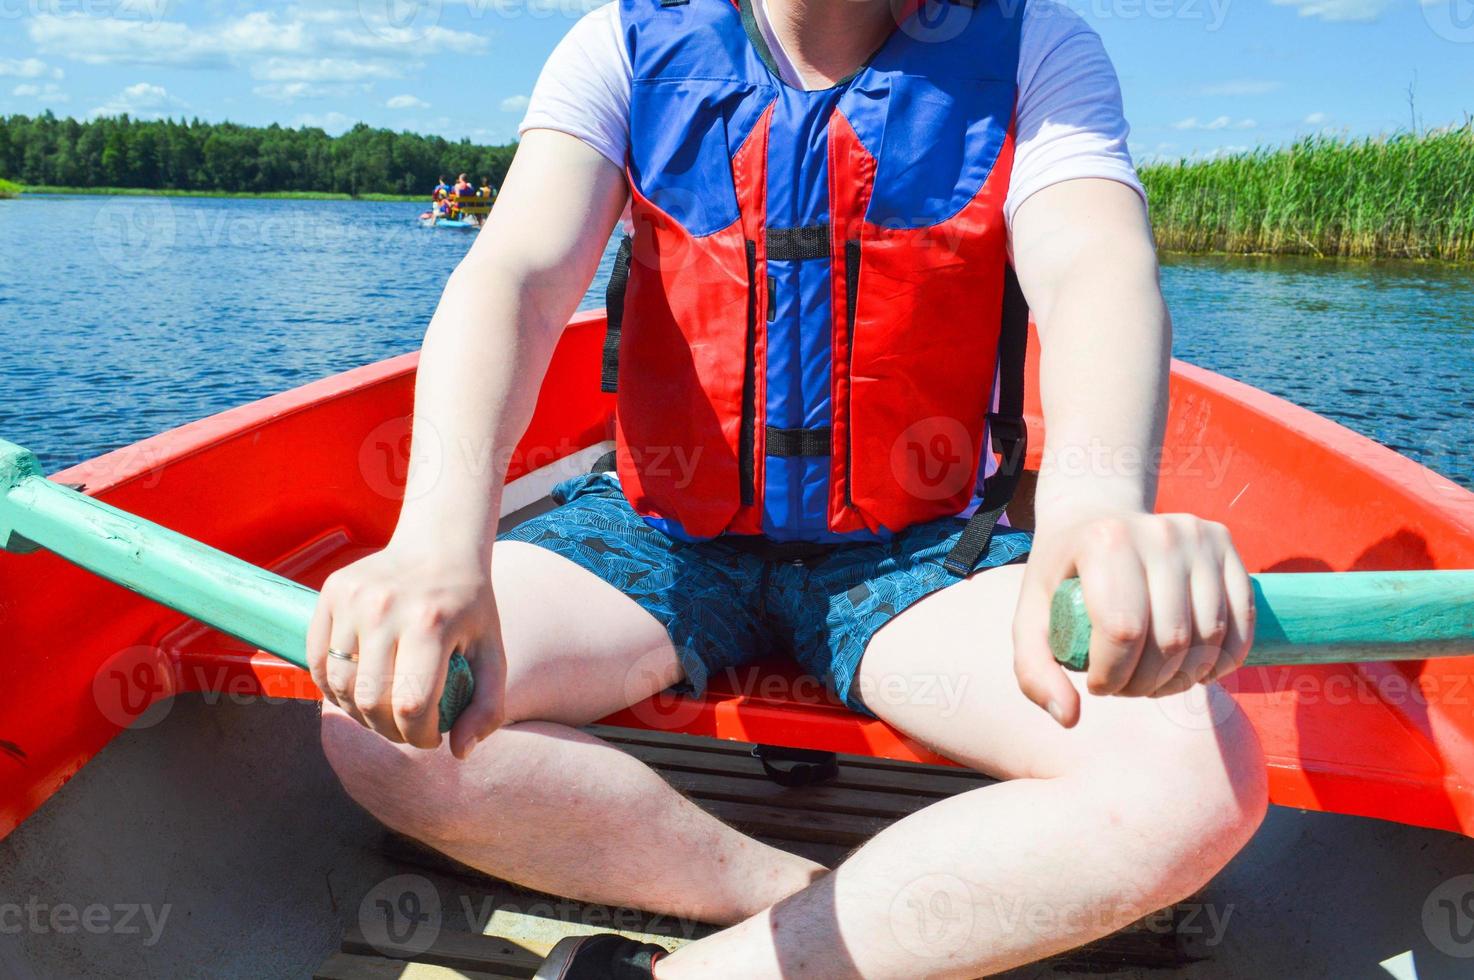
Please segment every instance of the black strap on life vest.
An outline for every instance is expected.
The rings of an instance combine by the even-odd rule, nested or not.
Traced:
[[[943,564],[948,572],[961,578],[970,574],[987,551],[998,522],[1015,493],[1023,475],[1027,450],[1027,426],[1023,417],[1028,319],[1028,306],[1013,268],[1010,264],[1006,269],[998,360],[999,370],[997,410],[988,416],[988,429],[993,449],[1000,454],[999,468],[982,486],[982,500]]]
[[[827,223],[785,228],[767,227],[765,235],[765,249],[767,261],[777,261],[827,259],[831,257],[830,227]]]
[[[769,425],[765,427],[765,437],[766,455],[776,457],[801,457],[830,456],[832,451],[832,429],[828,426],[813,428],[781,428]]]
[[[632,250],[632,238],[626,234],[621,240],[606,289],[606,311],[607,325],[602,357],[601,391],[613,394],[617,389],[620,338]]]

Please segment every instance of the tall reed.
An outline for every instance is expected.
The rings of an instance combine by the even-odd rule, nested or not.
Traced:
[[[1474,120],[1459,126],[1431,132],[1356,139],[1314,136],[1290,145],[1206,161],[1151,165],[1143,168],[1159,245],[1168,251],[1303,254],[1331,256],[1423,258],[1462,262],[1474,261]]]

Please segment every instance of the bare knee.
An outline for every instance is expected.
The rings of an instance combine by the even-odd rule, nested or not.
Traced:
[[[1142,901],[1160,908],[1196,893],[1244,847],[1258,828],[1267,810],[1267,781],[1263,755],[1251,724],[1226,693],[1216,687],[1192,692],[1177,704],[1157,703],[1160,711],[1119,750],[1119,757],[1109,767],[1114,806],[1108,811],[1135,825],[1136,866],[1141,870]]]
[[[332,705],[324,705],[321,738],[326,757],[348,794],[389,828],[434,845],[446,845],[484,832],[495,810],[484,805],[486,799],[504,789],[516,775],[507,753],[495,752],[495,744],[505,736],[505,730],[497,732],[477,746],[474,764],[457,762],[444,744],[437,750],[423,750],[393,743],[361,726]]]

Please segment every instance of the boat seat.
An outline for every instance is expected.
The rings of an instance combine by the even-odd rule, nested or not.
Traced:
[[[793,661],[779,658],[714,676],[701,698],[665,692],[601,720],[602,724],[627,728],[681,733],[789,748],[827,751],[902,761],[949,765],[953,764],[880,721],[852,713],[825,690],[821,682],[803,673]],[[264,695],[269,698],[314,699],[321,697],[307,673],[233,638],[188,619],[158,643],[174,663],[174,693],[194,692],[240,697]],[[330,573],[374,551],[340,530],[328,534],[269,565],[274,571],[317,589]],[[550,497],[541,496],[504,515],[501,527],[510,527],[555,507]]]

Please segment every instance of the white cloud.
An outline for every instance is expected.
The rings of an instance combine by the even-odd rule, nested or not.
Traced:
[[[187,103],[169,94],[165,87],[145,82],[139,82],[126,88],[102,105],[92,109],[90,116],[111,116],[125,114],[139,118],[157,118],[172,110],[186,107]]]
[[[518,112],[526,109],[530,101],[528,96],[524,94],[519,94],[504,98],[500,101],[499,106],[500,110],[504,112]]]
[[[1256,120],[1249,118],[1235,120],[1225,114],[1212,119],[1204,121],[1194,117],[1189,117],[1174,123],[1172,128],[1179,130],[1215,131],[1232,129],[1239,130],[1244,130],[1257,128],[1258,124]]]
[[[1200,95],[1214,97],[1241,97],[1267,95],[1280,90],[1283,86],[1282,82],[1260,79],[1236,79],[1203,86],[1198,91]]]
[[[295,81],[357,81],[398,77],[403,72],[399,66],[382,62],[337,58],[294,58],[270,57],[252,66],[252,76],[261,80],[278,82]]]
[[[62,77],[62,70],[49,68],[45,62],[35,58],[16,59],[6,58],[0,58],[0,77],[39,78],[49,75],[54,78]]]
[[[1325,124],[1329,121],[1329,116],[1323,112],[1314,112],[1307,115],[1303,120],[1303,124],[1311,126],[1321,126]]]
[[[1374,20],[1393,5],[1393,0],[1272,0],[1277,5],[1295,7],[1301,16],[1314,18],[1330,22],[1365,22]]]
[[[276,101],[290,102],[302,99],[320,99],[329,98],[340,99],[358,97],[367,94],[371,86],[367,84],[351,83],[325,83],[301,81],[293,82],[275,82],[256,86],[251,90],[255,95]]]
[[[385,104],[388,109],[424,109],[429,108],[429,103],[413,95],[407,94],[402,94],[389,98]]]
[[[18,97],[35,99],[46,103],[55,104],[69,102],[69,97],[55,82],[48,82],[44,84],[32,83],[23,83],[14,87],[12,94]]]
[[[485,36],[465,31],[450,31],[435,24],[422,32],[371,24],[353,9],[308,9],[293,7],[285,11],[259,11],[201,26],[166,20],[152,21],[41,12],[30,20],[27,31],[38,51],[96,64],[125,64],[201,68],[240,66],[254,67],[261,58],[309,58],[345,62],[357,55],[379,63],[379,78],[392,74],[384,65],[395,61],[419,64],[426,52],[472,54],[485,51],[489,43]]]
[[[340,134],[354,124],[354,120],[345,114],[335,111],[331,111],[323,114],[315,114],[311,113],[300,115],[294,120],[293,125],[299,127],[320,128],[333,135]]]

